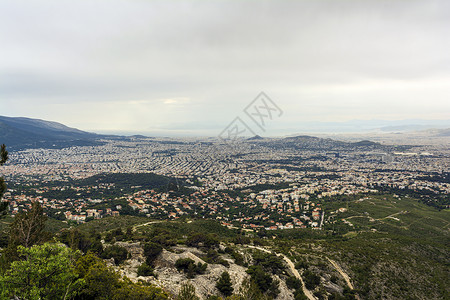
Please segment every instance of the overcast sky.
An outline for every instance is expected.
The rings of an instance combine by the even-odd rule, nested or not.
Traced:
[[[268,133],[284,133],[301,132],[304,122],[330,122],[355,120],[450,119],[450,1],[379,1],[167,1],[134,0],[44,1],[0,0],[0,115],[33,117],[61,122],[67,125],[90,131],[125,131],[199,134],[216,135],[237,116],[246,117],[242,110],[263,90],[283,111],[283,115],[267,124]]]

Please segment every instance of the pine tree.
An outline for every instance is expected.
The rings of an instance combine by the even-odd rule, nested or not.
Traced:
[[[47,217],[43,213],[43,209],[38,201],[33,202],[30,210],[17,214],[10,226],[10,244],[16,246],[21,245],[27,248],[33,245],[42,243],[47,239],[47,235],[44,230]]]
[[[192,284],[188,283],[184,283],[181,287],[177,297],[177,300],[199,300],[199,297],[196,295],[195,288]]]
[[[6,213],[8,206],[9,203],[4,201],[1,201],[3,195],[6,189],[6,185],[3,178],[1,176],[0,178],[0,217]],[[0,148],[0,166],[1,166],[7,161],[8,157],[8,152],[6,151],[6,147],[3,143]]]
[[[232,295],[233,291],[233,289],[230,276],[228,272],[226,271],[224,271],[219,279],[216,284],[216,288],[225,296],[229,296]]]

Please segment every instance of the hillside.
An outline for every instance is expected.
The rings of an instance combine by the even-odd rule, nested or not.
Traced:
[[[189,257],[198,262],[209,263],[205,274],[198,275],[192,280],[202,298],[215,293],[214,285],[221,271],[227,270],[232,274],[234,289],[238,288],[246,274],[245,270],[256,263],[261,265],[274,280],[280,280],[278,299],[294,299],[294,291],[285,286],[297,272],[305,283],[304,293],[313,295],[311,299],[352,299],[356,295],[363,299],[392,299],[396,298],[427,299],[445,299],[450,293],[445,283],[449,273],[448,266],[450,254],[448,247],[450,240],[448,228],[450,217],[448,210],[438,211],[412,199],[385,195],[349,201],[338,201],[327,204],[324,208],[329,216],[339,222],[329,225],[325,231],[303,230],[265,231],[244,233],[234,229],[227,229],[217,225],[212,221],[193,220],[145,223],[141,226],[135,226],[132,241],[136,242],[143,239],[160,243],[166,248],[155,262],[155,271],[159,279],[145,278],[151,282],[164,286],[172,292],[177,291],[181,283],[189,279],[175,268],[176,258]],[[117,268],[136,280],[142,278],[135,275],[137,262],[132,259]],[[192,237],[199,234],[205,237],[210,236],[217,245],[211,247],[201,242],[192,243]],[[334,213],[337,209],[349,205],[345,213]],[[214,261],[209,260],[214,248]],[[230,249],[243,256],[234,256]],[[290,269],[290,263],[296,266],[296,270]],[[272,258],[263,254],[274,253]],[[223,260],[228,261],[224,265],[218,262]],[[85,228],[95,225],[88,223]]]
[[[100,138],[100,135],[95,134],[68,127],[60,123],[35,119],[19,117],[8,117],[0,116],[0,144],[6,144],[10,148],[59,148],[64,146],[81,145],[93,145],[97,144],[96,139]]]
[[[197,295],[202,299],[221,294],[216,287],[216,282],[224,271],[229,272],[235,293],[240,290],[245,278],[249,276],[259,282],[259,288],[270,299],[391,299],[401,298],[422,299],[444,299],[450,295],[446,280],[450,274],[448,268],[450,253],[448,247],[450,240],[448,228],[450,217],[450,210],[440,211],[420,203],[415,199],[386,194],[355,199],[343,199],[325,203],[323,208],[331,222],[322,231],[306,229],[267,231],[240,230],[221,226],[218,222],[211,220],[197,220],[188,218],[171,221],[163,221],[132,217],[106,218],[79,225],[78,229],[88,235],[96,231],[101,233],[105,248],[114,245],[126,248],[130,256],[119,264],[109,260],[114,269],[134,281],[144,281],[160,287],[175,296],[183,283],[190,282],[195,286]],[[160,246],[161,250],[152,261],[151,273],[144,276],[138,268],[146,262],[146,243]],[[179,266],[180,259],[197,264],[206,265],[205,270],[191,273]],[[346,208],[339,212],[338,208]]]
[[[311,136],[304,136],[297,136],[282,138],[275,138],[261,141],[265,146],[275,149],[288,149],[297,150],[320,151],[341,151],[345,152],[358,150],[367,151],[379,150],[380,151],[388,151],[393,149],[395,147],[382,145],[376,142],[366,140],[357,142],[347,142],[336,140],[329,138],[322,138]]]
[[[50,218],[46,229],[56,233],[56,239],[84,252],[93,251],[118,273],[136,283],[158,287],[174,299],[184,284],[191,283],[200,299],[220,299],[215,296],[226,297],[218,290],[217,283],[225,271],[229,274],[233,293],[245,297],[240,299],[409,299],[448,299],[450,291],[446,282],[450,274],[448,269],[450,253],[448,248],[450,216],[450,210],[438,210],[420,203],[416,199],[386,194],[359,198],[351,197],[324,202],[322,206],[329,221],[323,230],[303,229],[268,231],[241,230],[230,226],[228,228],[213,220],[195,219],[187,217],[169,221],[127,216],[103,218],[69,228]],[[13,220],[7,218],[0,225],[4,247],[6,224]],[[246,278],[250,278],[253,283],[249,285]]]

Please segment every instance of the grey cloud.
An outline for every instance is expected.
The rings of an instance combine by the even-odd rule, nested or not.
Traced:
[[[450,79],[450,4],[446,1],[183,1],[77,1],[73,2],[40,0],[31,2],[13,1],[1,1],[0,9],[0,99],[20,101],[39,99],[57,116],[60,108],[51,107],[52,103],[73,103],[84,101],[118,101],[190,97],[197,106],[186,109],[183,122],[197,128],[197,123],[224,120],[235,114],[262,89],[275,96],[283,105],[297,109],[291,113],[301,116],[309,109],[307,116],[313,115],[320,118],[320,107],[312,108],[311,102],[322,104],[322,119],[335,118],[329,107],[341,104],[340,111],[349,111],[355,119],[362,115],[375,118],[385,115],[385,111],[375,106],[376,97],[382,97],[381,101],[410,106],[403,117],[415,117],[424,111],[420,101],[426,101],[436,108],[436,113],[427,110],[427,118],[435,118],[449,107],[442,100],[450,91],[445,85]],[[439,88],[425,87],[420,92],[407,90],[409,86],[434,80]],[[154,125],[171,127],[169,114],[166,123]],[[383,88],[383,81],[389,86],[397,86],[390,91]],[[336,90],[336,86],[345,86],[344,91]],[[374,83],[375,88],[365,88],[369,83]],[[21,113],[17,106],[13,113]]]

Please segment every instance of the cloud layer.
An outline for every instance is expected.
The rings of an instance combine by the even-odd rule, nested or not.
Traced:
[[[0,4],[0,100],[3,115],[35,117],[59,121],[85,130],[140,131],[178,131],[213,135],[232,120],[263,89],[285,112],[282,118],[269,125],[278,132],[302,131],[301,122],[326,121],[343,121],[355,119],[448,119],[450,114],[450,4],[446,1],[166,1],[123,1],[111,0],[81,1],[15,1],[2,0]]]

